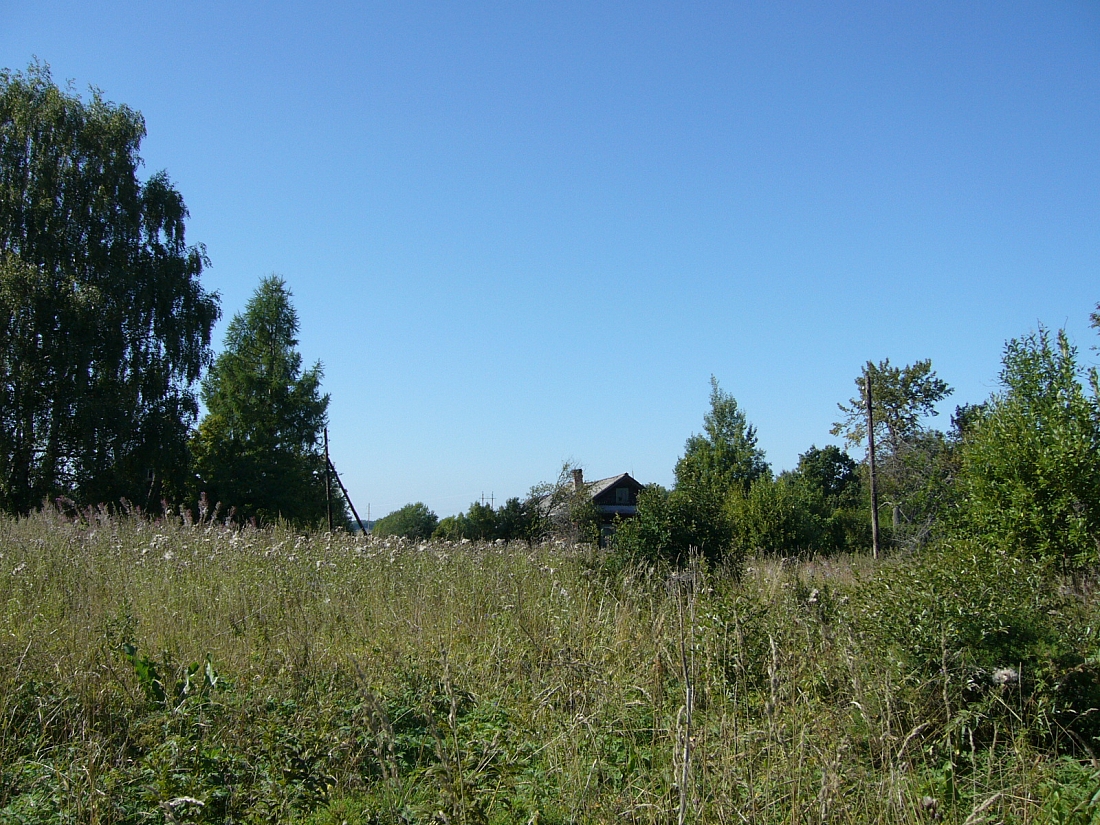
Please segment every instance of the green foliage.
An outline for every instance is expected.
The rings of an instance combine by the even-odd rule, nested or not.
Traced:
[[[476,501],[471,504],[466,513],[466,533],[465,538],[476,540],[494,540],[497,536],[497,525],[496,512],[491,504]]]
[[[372,535],[378,537],[397,536],[415,540],[430,538],[440,522],[435,514],[422,502],[408,504],[376,521],[372,529]]]
[[[799,456],[798,464],[794,473],[800,483],[804,485],[809,493],[833,509],[858,507],[862,498],[862,485],[859,473],[859,465],[845,452],[833,444],[821,449],[814,446]]]
[[[893,500],[885,503],[892,504],[894,541],[907,543],[912,547],[921,547],[931,539],[944,536],[958,504],[957,480],[960,467],[959,441],[936,430],[929,430],[910,440],[893,464],[888,464],[887,469],[893,474],[887,477],[893,484]]]
[[[843,435],[848,443],[855,447],[867,440],[866,398],[865,393],[867,375],[871,378],[873,409],[877,440],[887,452],[898,453],[906,441],[923,431],[923,421],[926,417],[938,415],[935,405],[952,393],[953,389],[937,376],[929,358],[901,368],[891,366],[888,358],[876,366],[869,363],[855,381],[859,392],[846,404],[837,404],[844,416],[843,420],[834,424],[831,431],[833,435]]]
[[[320,363],[303,372],[297,346],[298,317],[291,303],[291,294],[282,278],[271,276],[263,279],[243,312],[233,318],[226,333],[225,350],[218,356],[202,384],[202,395],[207,411],[192,442],[199,488],[210,500],[235,509],[236,519],[270,522],[280,518],[299,524],[318,524],[327,516],[322,442],[329,397],[320,393],[322,370]]]
[[[34,63],[23,73],[0,70],[0,509],[24,514],[47,498],[65,494],[81,503],[116,502],[123,496],[143,506],[158,506],[162,495],[178,496],[186,483],[188,464],[187,438],[199,411],[192,387],[210,359],[210,337],[219,313],[217,295],[203,291],[198,279],[207,261],[203,247],[185,242],[186,205],[163,171],[142,182],[137,176],[145,124],[139,112],[104,100],[96,90],[88,101],[57,87],[45,65]]]
[[[871,544],[869,508],[859,465],[845,452],[832,444],[822,449],[812,447],[799,457],[799,462],[795,470],[781,475],[777,482],[793,487],[785,495],[805,512],[795,518],[801,522],[801,527],[795,525],[792,531],[809,543],[793,549],[828,555],[865,550]]]
[[[788,477],[773,479],[769,476],[763,476],[754,482],[746,494],[735,489],[725,503],[729,520],[734,526],[734,543],[741,548],[743,554],[758,554],[784,556],[810,555],[835,549],[827,544],[827,517],[823,515],[809,488]]]
[[[744,554],[735,551],[733,544],[734,527],[718,493],[707,486],[674,489],[669,491],[658,485],[649,485],[639,493],[636,516],[619,524],[615,537],[615,551],[626,559],[682,565],[696,552],[711,562],[722,561],[732,571],[739,570]]]
[[[619,559],[684,564],[695,551],[711,562],[725,560],[735,572],[743,559],[742,545],[734,546],[735,525],[725,504],[728,497],[746,494],[756,480],[771,475],[762,450],[758,448],[755,428],[751,426],[731,395],[721,390],[716,379],[711,376],[710,410],[704,415],[704,434],[690,436],[685,445],[685,452],[675,466],[676,485],[672,492],[654,484],[639,494],[636,516],[619,525],[615,539],[616,555]]]
[[[530,498],[521,501],[518,497],[513,497],[506,500],[504,504],[495,513],[495,529],[494,538],[506,541],[524,540],[530,541],[537,537],[537,533],[540,517],[538,502]]]
[[[1034,563],[976,542],[957,542],[884,568],[859,594],[865,624],[878,629],[877,635],[903,652],[922,675],[931,676],[943,668],[943,656],[964,657],[963,666],[990,671],[1005,666],[1017,667],[1052,629],[1047,613],[1058,606],[1047,583],[1047,571]]]
[[[443,540],[454,541],[464,539],[474,541],[531,541],[539,535],[544,520],[538,506],[538,501],[530,498],[522,502],[518,497],[512,497],[497,509],[483,502],[473,502],[466,512],[442,519],[431,537]]]
[[[449,516],[445,517],[439,521],[430,538],[446,541],[458,541],[467,537],[468,529],[466,523],[466,517],[464,513],[460,513],[454,516]]]
[[[196,662],[187,667],[175,668],[167,652],[159,663],[145,655],[139,656],[137,646],[128,640],[122,644],[121,650],[126,659],[132,666],[146,698],[157,707],[172,710],[178,709],[188,698],[205,697],[218,686],[218,678],[208,655],[204,664]],[[178,670],[174,678],[168,676],[173,670]]]
[[[1100,820],[1100,773],[1095,764],[1085,765],[1075,759],[1066,757],[1058,761],[1054,775],[1041,784],[1039,791],[1043,800],[1042,815],[1043,821],[1058,825],[1093,825]]]
[[[838,500],[843,500],[851,491],[840,497],[827,495],[811,481],[796,473],[786,473],[775,479],[765,476],[757,479],[746,493],[735,490],[728,497],[725,504],[726,515],[733,528],[733,544],[744,554],[786,557],[811,557],[832,555],[865,548],[867,543],[866,511],[853,507],[838,506]]]
[[[675,465],[676,488],[708,487],[722,496],[736,488],[746,491],[753,481],[769,472],[763,451],[758,448],[755,427],[749,424],[732,395],[721,390],[716,379],[711,376],[710,410],[704,416],[704,434],[691,436],[686,443],[684,454]]]
[[[831,428],[832,435],[843,435],[848,444],[858,446],[867,441],[866,382],[870,375],[875,426],[878,498],[880,505],[889,507],[891,512],[889,535],[896,543],[914,548],[920,547],[931,538],[941,518],[949,511],[953,501],[953,484],[956,467],[946,436],[925,426],[925,419],[938,414],[934,406],[954,392],[934,371],[928,359],[901,368],[893,367],[887,359],[876,365],[868,363],[855,381],[860,393],[846,404],[837,405],[845,417]]]
[[[934,720],[945,742],[988,742],[997,729],[1004,735],[1026,730],[1036,743],[1073,752],[1100,745],[1100,663],[1095,654],[1097,636],[1078,599],[1059,591],[1057,580],[1046,565],[978,541],[958,540],[886,568],[857,591],[849,608],[882,660],[899,665],[903,679],[917,687],[919,712]]]
[[[1097,400],[1095,371],[1091,374],[1092,390],[1086,393],[1074,350],[1063,331],[1054,336],[1042,328],[1038,333],[1012,341],[1006,346],[1001,377],[1003,391],[992,399],[962,449],[962,527],[1009,550],[1040,559],[1055,560],[1068,569],[1097,564],[1100,535],[1100,405]]]

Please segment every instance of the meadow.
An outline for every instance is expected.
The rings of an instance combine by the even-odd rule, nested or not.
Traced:
[[[681,571],[610,563],[601,550],[561,544],[417,543],[277,528],[258,530],[172,517],[157,521],[90,511],[75,520],[53,511],[0,522],[0,821],[7,823],[619,823],[1086,823],[1100,821],[1100,768],[1095,757],[1100,699],[1097,586],[1093,577],[1066,578],[1041,566],[968,543],[874,561],[862,555],[813,560],[750,559],[742,572],[696,563]]]

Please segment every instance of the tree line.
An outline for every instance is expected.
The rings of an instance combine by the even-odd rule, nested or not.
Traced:
[[[498,507],[484,501],[473,501],[467,510],[441,519],[422,502],[408,504],[376,521],[371,533],[377,537],[401,537],[415,540],[472,541],[525,541],[529,543],[555,538],[576,542],[597,542],[600,534],[599,512],[583,489],[577,490],[573,481],[574,463],[568,462],[563,465],[556,481],[535,484],[525,498],[511,497]]]
[[[997,392],[980,404],[957,406],[945,432],[930,425],[939,403],[952,395],[952,388],[935,374],[929,359],[899,368],[889,362],[869,363],[855,381],[859,393],[838,408],[842,416],[830,431],[856,449],[877,440],[877,511],[887,547],[914,550],[936,543],[968,538],[1072,573],[1100,562],[1100,378],[1095,367],[1085,370],[1065,332],[1042,329],[1006,343]],[[858,462],[838,446],[810,447],[794,469],[773,476],[757,443],[756,431],[732,397],[712,378],[711,408],[704,418],[703,434],[691,435],[677,464],[673,489],[651,486],[640,497],[637,517],[621,524],[616,545],[622,558],[682,562],[693,552],[737,569],[747,555],[811,556],[870,549],[872,504],[868,460]],[[1092,316],[1093,326],[1100,329],[1100,307]]]
[[[1072,572],[1100,562],[1100,380],[1096,368],[1085,369],[1065,332],[1042,329],[1006,343],[998,390],[982,403],[956,406],[945,431],[932,426],[939,405],[954,393],[926,359],[898,368],[887,359],[866,365],[854,381],[858,392],[847,402],[838,404],[839,418],[830,431],[846,445],[810,446],[793,469],[774,474],[758,444],[757,431],[733,397],[712,376],[710,402],[701,433],[690,435],[675,468],[672,488],[650,485],[639,495],[636,517],[619,521],[612,543],[611,562],[621,564],[633,561],[683,563],[694,553],[737,570],[750,554],[800,558],[871,550],[872,502],[867,454],[859,461],[845,450],[866,448],[873,434],[877,445],[877,509],[885,547],[912,551],[947,540],[969,538]],[[594,543],[599,537],[598,519],[589,499],[571,488],[569,464],[556,482],[536,486],[525,499],[512,498],[499,508],[475,501],[466,512],[440,520],[423,503],[411,504],[378,521],[374,534],[455,540],[537,540],[554,535]],[[1091,321],[1100,331],[1100,306]]]
[[[303,370],[297,348],[298,321],[286,283],[274,275],[263,280],[245,309],[230,322],[223,352],[215,358],[210,339],[221,314],[219,295],[204,288],[199,278],[209,263],[204,247],[186,239],[187,206],[165,171],[138,178],[146,122],[138,111],[108,101],[95,89],[87,100],[53,82],[48,66],[34,62],[25,72],[0,71],[0,511],[23,515],[49,501],[81,506],[109,501],[156,512],[167,502],[190,502],[206,516],[222,501],[236,520],[317,522],[326,514],[322,439],[329,398],[320,392],[321,364]],[[207,414],[199,423],[200,398]]]

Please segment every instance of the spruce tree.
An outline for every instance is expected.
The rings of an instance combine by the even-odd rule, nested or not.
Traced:
[[[323,371],[319,361],[303,373],[298,345],[298,316],[291,302],[291,293],[282,279],[272,275],[262,281],[242,314],[235,315],[228,328],[224,350],[216,359],[202,384],[202,398],[207,411],[193,440],[197,488],[212,502],[220,502],[224,508],[235,508],[236,519],[269,523],[279,518],[298,524],[318,524],[326,518],[325,467],[322,441],[330,396],[319,392]]]

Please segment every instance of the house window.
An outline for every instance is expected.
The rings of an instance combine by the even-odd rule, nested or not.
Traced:
[[[615,489],[615,503],[618,505],[630,505],[630,492],[629,488],[621,487]]]

